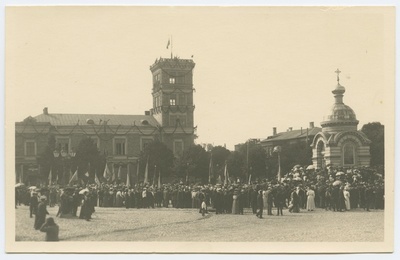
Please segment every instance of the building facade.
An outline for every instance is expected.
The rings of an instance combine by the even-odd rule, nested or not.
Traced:
[[[313,152],[313,165],[317,168],[322,168],[329,164],[342,167],[369,166],[370,162],[370,141],[365,134],[357,130],[358,122],[355,112],[348,106],[343,103],[343,97],[345,92],[345,88],[339,84],[339,70],[337,70],[337,87],[331,92],[334,94],[335,102],[321,124],[322,130],[316,134],[311,145]]]
[[[46,149],[50,135],[55,138],[55,156],[66,162],[73,157],[78,145],[83,138],[91,138],[97,145],[100,152],[105,154],[107,159],[107,166],[111,172],[116,172],[123,181],[127,179],[128,174],[133,182],[139,178],[137,174],[139,155],[149,143],[155,140],[159,140],[172,150],[175,156],[179,157],[185,149],[194,144],[195,137],[193,91],[193,70],[196,64],[190,59],[170,58],[172,59],[159,58],[150,68],[153,79],[152,93],[153,99],[153,107],[142,115],[115,115],[93,114],[55,114],[44,108],[43,113],[34,117],[29,116],[21,122],[15,122],[15,159],[16,181],[31,185],[36,185],[43,181],[41,176],[48,175],[38,162],[39,155]],[[67,169],[63,170],[63,178],[67,179],[71,174]]]
[[[262,146],[265,150],[268,157],[274,156],[274,148],[278,146],[296,145],[300,144],[305,146],[303,147],[309,146],[314,137],[317,133],[321,131],[321,128],[314,126],[314,122],[310,122],[308,127],[299,129],[294,129],[291,127],[287,129],[287,131],[278,133],[276,127],[273,128],[273,134],[260,142]]]

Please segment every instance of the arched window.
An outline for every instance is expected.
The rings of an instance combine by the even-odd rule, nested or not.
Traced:
[[[346,165],[354,165],[355,163],[355,145],[351,143],[346,143],[343,147],[343,164]]]

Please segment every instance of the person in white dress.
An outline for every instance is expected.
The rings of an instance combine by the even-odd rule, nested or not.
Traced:
[[[343,193],[345,200],[345,204],[346,210],[350,210],[351,209],[350,200],[350,195],[349,188],[347,187],[345,187]]]
[[[307,193],[306,191],[307,199],[307,210],[309,211],[313,211],[315,208],[315,194],[314,190],[309,187],[307,187]]]

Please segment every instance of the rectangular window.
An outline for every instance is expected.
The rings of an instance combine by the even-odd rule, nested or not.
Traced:
[[[36,154],[36,145],[35,141],[26,141],[25,144],[25,155],[28,156],[35,156]]]
[[[174,140],[174,144],[173,149],[174,155],[178,157],[182,156],[183,152],[183,141],[181,140]]]
[[[175,106],[177,104],[176,99],[176,95],[175,94],[171,94],[170,97],[170,106]]]
[[[169,80],[170,85],[171,84],[175,84],[175,78],[174,77],[170,77]]]
[[[57,141],[57,146],[58,150],[62,151],[62,150],[66,152],[69,152],[69,145],[70,139],[68,138],[57,138],[56,143]]]
[[[115,140],[114,138],[115,146],[115,155],[125,155],[126,153],[126,139],[124,138],[116,138]]]

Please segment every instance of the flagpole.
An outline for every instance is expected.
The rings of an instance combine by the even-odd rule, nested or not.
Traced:
[[[170,36],[171,38],[171,60],[173,57],[173,44],[172,35]]]

